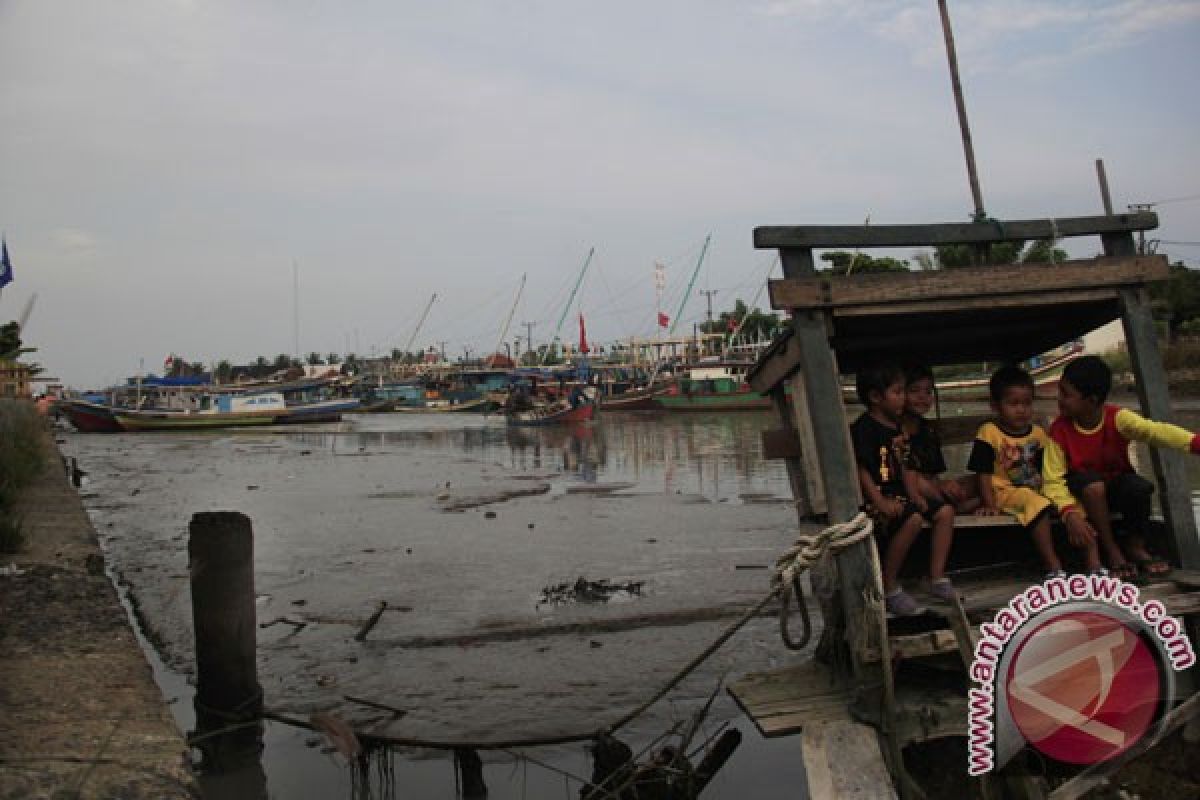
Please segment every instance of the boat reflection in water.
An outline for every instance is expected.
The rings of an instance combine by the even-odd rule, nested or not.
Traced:
[[[461,454],[474,460],[496,463],[521,472],[551,473],[571,482],[629,483],[631,491],[647,493],[681,493],[702,495],[712,501],[754,501],[786,497],[789,490],[783,463],[762,459],[761,432],[772,425],[768,413],[719,414],[715,413],[672,414],[602,413],[598,423],[525,428],[505,425],[502,416],[472,417],[461,415],[363,415],[356,418],[352,430],[295,433],[290,436],[305,445],[345,453],[403,450]]]

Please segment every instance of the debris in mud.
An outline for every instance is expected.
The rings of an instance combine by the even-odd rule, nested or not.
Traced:
[[[446,512],[459,512],[474,508],[503,502],[519,497],[547,494],[551,487],[549,483],[539,483],[531,486],[513,486],[498,490],[490,488],[458,489],[452,492],[448,491],[439,494],[437,498],[440,509]]]
[[[573,602],[582,603],[607,603],[612,597],[623,594],[629,596],[640,596],[644,581],[630,581],[622,583],[612,583],[605,579],[598,581],[591,581],[582,576],[575,581],[542,588],[542,598],[537,605],[559,605]]]

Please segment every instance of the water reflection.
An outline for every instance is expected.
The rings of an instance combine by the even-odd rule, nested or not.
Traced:
[[[702,494],[714,501],[736,500],[745,495],[787,497],[789,489],[784,463],[763,461],[760,434],[773,422],[767,413],[751,412],[735,414],[675,414],[609,413],[593,424],[528,428],[506,426],[501,419],[472,416],[373,415],[357,417],[348,430],[288,433],[294,445],[346,454],[408,451],[463,455],[481,461],[495,462],[516,471],[549,473],[565,482],[603,483],[632,483],[637,492]]]

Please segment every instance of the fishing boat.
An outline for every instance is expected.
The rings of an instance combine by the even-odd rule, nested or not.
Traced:
[[[236,395],[230,394],[205,397],[201,408],[197,410],[146,410],[115,408],[113,414],[123,430],[130,431],[185,430],[196,430],[269,425],[274,424],[278,418],[287,416],[289,410],[281,392],[266,392],[252,395]]]
[[[863,497],[837,374],[916,357],[933,366],[1021,362],[1119,317],[1123,321],[1133,369],[1147,416],[1169,421],[1172,411],[1146,287],[1170,277],[1166,257],[1138,255],[1134,236],[1158,227],[1157,214],[1142,211],[1118,215],[1046,219],[910,225],[764,227],[755,230],[756,247],[779,249],[788,270],[771,287],[773,306],[800,321],[778,338],[748,376],[755,389],[773,396],[780,426],[764,439],[764,457],[785,461],[801,523],[820,513],[833,524],[819,535],[804,530],[805,549],[825,553],[821,560],[790,563],[789,569],[812,568],[823,626],[796,621],[805,633],[784,640],[792,650],[817,635],[816,657],[735,680],[729,691],[765,737],[802,733],[798,746],[809,784],[799,795],[839,800],[866,797],[1078,797],[1115,774],[1128,755],[1156,747],[1198,707],[1195,684],[1178,680],[1165,642],[1149,648],[1144,663],[1104,662],[1101,631],[1115,630],[1123,643],[1152,639],[1146,622],[1097,594],[1089,605],[1038,607],[1025,599],[1042,593],[1044,569],[1017,520],[1008,516],[955,516],[955,539],[947,567],[960,594],[948,603],[928,594],[923,615],[899,617],[887,611],[879,552],[870,522],[860,511]],[[994,243],[1051,239],[1063,236],[1100,236],[1104,256],[1043,266],[1035,264],[980,265],[947,272],[848,276],[834,285],[813,270],[813,249],[958,246],[986,249]],[[1170,556],[1173,574],[1146,574],[1139,592],[1194,626],[1200,610],[1192,598],[1200,580],[1200,541],[1186,471],[1157,456],[1150,462],[1160,489],[1162,520],[1145,531],[1151,546]],[[1068,732],[1067,773],[1055,775],[1044,769],[1058,730]],[[1080,758],[1101,722],[1121,737]],[[1022,728],[1017,715],[1030,721],[1030,708],[1056,724],[1055,736],[1036,735],[1043,720]],[[1038,694],[1023,692],[1022,670],[1041,674]],[[1092,614],[1078,644],[1070,615]],[[925,548],[905,566],[921,573],[929,553]],[[1066,552],[1072,571],[1087,571],[1083,558]],[[971,755],[946,760],[949,745]],[[1128,723],[1138,712],[1146,715],[1136,728]],[[1160,700],[1139,700],[1153,690]]]
[[[658,406],[667,411],[746,411],[765,410],[770,408],[769,398],[756,392],[745,380],[745,373],[750,364],[738,363],[702,363],[689,369],[685,376],[678,379],[669,385],[665,392],[653,398]]]
[[[657,400],[668,393],[667,387],[658,387],[643,387],[631,388],[621,392],[601,396],[598,402],[601,410],[610,411],[637,411],[658,410],[660,406]]]
[[[598,405],[593,402],[584,402],[574,407],[558,405],[550,405],[538,404],[526,409],[506,411],[506,421],[508,425],[519,426],[534,426],[571,424],[590,421],[594,419]]]
[[[275,417],[275,424],[315,423],[320,422],[336,422],[341,420],[342,414],[356,411],[362,402],[357,398],[349,397],[344,397],[306,402],[285,402],[285,411]]]
[[[81,399],[61,399],[59,403],[59,408],[73,426],[80,432],[88,433],[101,432],[119,432],[123,430],[119,422],[115,417],[111,406]]]

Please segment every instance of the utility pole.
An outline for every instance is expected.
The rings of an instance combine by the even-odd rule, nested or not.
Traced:
[[[527,329],[527,345],[526,352],[529,353],[534,352],[532,341],[532,332],[536,323],[532,321],[526,321],[522,323]]]
[[[713,321],[712,300],[713,296],[719,293],[718,290],[705,289],[698,292],[705,295],[707,300],[707,320],[711,331],[711,324]]]

